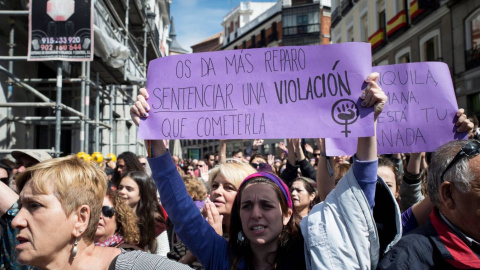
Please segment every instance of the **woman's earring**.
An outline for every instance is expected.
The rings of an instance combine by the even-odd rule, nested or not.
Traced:
[[[77,253],[77,251],[78,239],[75,239],[74,248],[73,246],[72,254],[73,259],[76,255]]]
[[[242,232],[243,231],[239,231],[237,237],[237,241],[240,245],[241,244],[244,242],[245,238]]]

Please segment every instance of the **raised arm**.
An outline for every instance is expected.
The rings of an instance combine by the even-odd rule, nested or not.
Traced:
[[[382,111],[388,98],[376,82],[378,78],[379,74],[375,72],[369,75],[365,81],[368,85],[362,94],[360,99],[363,99],[362,106],[367,107],[374,107],[374,136],[368,137],[359,137],[358,139],[357,150],[352,167],[353,172],[369,203],[371,209],[372,211],[375,203],[375,188],[377,180],[377,171],[378,167],[377,154],[376,129],[377,117]]]
[[[219,161],[220,163],[224,163],[226,160],[226,153],[227,155],[226,146],[226,140],[219,140],[218,152],[219,156]]]
[[[182,179],[179,174],[171,157],[162,140],[149,140],[144,143],[150,158],[148,160],[152,170],[152,176],[156,184],[159,191],[162,204],[171,220],[175,226],[175,230],[185,244],[200,261],[206,269],[225,268],[222,262],[228,261],[227,242],[223,237],[219,236],[203,217],[191,198],[188,194]],[[137,101],[130,111],[132,119],[135,123],[139,123],[140,116],[147,117],[145,114],[147,105],[145,99],[146,89],[141,89]]]
[[[335,185],[335,177],[333,173],[331,174],[330,172],[333,159],[326,156],[325,144],[325,140],[322,138],[317,139],[317,144],[320,150],[320,156],[318,160],[317,171],[316,181],[317,183],[317,187],[319,194],[320,201],[324,201],[327,195],[334,189]],[[330,170],[329,168],[330,165]]]
[[[18,196],[12,189],[2,182],[0,182],[0,217],[4,215],[11,206],[17,201],[19,197]]]

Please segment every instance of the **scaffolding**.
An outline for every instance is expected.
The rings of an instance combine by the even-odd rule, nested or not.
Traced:
[[[28,57],[15,55],[19,36],[23,38],[20,44],[28,44],[28,37],[22,29],[26,24],[29,12],[19,3],[9,4],[0,3],[0,17],[9,17],[8,55],[0,56],[0,73],[7,77],[7,85],[6,102],[0,104],[0,108],[7,108],[6,121],[6,141],[9,145],[15,139],[11,137],[13,127],[20,124],[25,126],[26,136],[24,144],[32,143],[28,141],[29,131],[34,129],[34,137],[44,145],[38,138],[45,135],[37,127],[47,125],[46,138],[50,136],[51,126],[55,125],[54,134],[54,146],[48,145],[45,150],[57,157],[61,155],[78,152],[118,153],[122,150],[138,153],[143,149],[137,142],[136,129],[128,115],[129,107],[134,101],[138,88],[146,82],[147,61],[167,55],[168,46],[166,42],[168,35],[167,28],[169,24],[169,0],[122,0],[118,1],[98,0],[95,4],[95,41],[101,43],[103,37],[122,46],[119,50],[124,53],[122,58],[102,55],[89,62],[56,62],[55,66],[50,63],[25,62]],[[45,78],[22,78],[14,73],[15,65],[18,61],[37,68],[41,65],[54,71],[57,76]],[[13,92],[22,89],[34,96],[34,102],[16,101]],[[37,111],[33,116],[14,116],[12,109],[29,108]],[[66,129],[72,131],[71,144],[62,144],[62,132]],[[62,102],[62,94],[71,91],[69,102]],[[1,149],[0,154],[7,153],[15,149]],[[27,148],[22,145],[13,145],[14,147]],[[4,67],[4,62],[8,62],[8,68]],[[53,112],[44,112],[50,108]],[[79,96],[80,101],[74,104]],[[33,148],[40,148],[36,144]],[[89,105],[94,102],[94,107]],[[118,138],[123,134],[123,139]],[[75,138],[80,142],[77,144]],[[16,35],[17,30],[20,35]],[[103,44],[108,48],[108,44]]]

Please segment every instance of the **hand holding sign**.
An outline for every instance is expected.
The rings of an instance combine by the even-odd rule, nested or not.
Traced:
[[[378,120],[377,130],[378,154],[422,152],[431,152],[441,145],[454,139],[464,139],[466,134],[457,133],[471,130],[471,124],[465,121],[466,117],[458,109],[448,66],[444,63],[432,62],[424,62],[372,67],[380,74],[377,78],[378,85],[384,87],[388,100],[387,108],[380,114],[376,111],[375,115]],[[355,153],[356,146],[354,141],[335,139],[327,139],[327,154],[331,156],[346,155],[351,155]],[[453,123],[457,124],[453,128]]]
[[[145,101],[147,100],[149,96],[147,91],[144,87],[139,90],[139,95],[137,95],[137,100],[134,104],[130,109],[130,115],[135,125],[139,126],[140,120],[140,118],[144,118],[148,117],[148,112],[150,108],[149,107],[147,102]]]

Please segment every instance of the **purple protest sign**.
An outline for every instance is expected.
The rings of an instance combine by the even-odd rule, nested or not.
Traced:
[[[448,66],[444,63],[436,62],[426,62],[379,66],[373,67],[373,71],[380,73],[378,83],[389,98],[383,112],[378,116],[377,131],[378,154],[424,152],[430,152],[447,142],[456,139],[466,139],[467,133],[456,134],[454,129],[455,117],[458,107]],[[357,141],[350,139],[326,139],[326,153],[331,156],[346,155],[353,155],[356,151]]]
[[[147,75],[148,103],[150,107],[149,117],[140,122],[139,137],[143,139],[232,139],[320,137],[356,137],[373,135],[373,116],[372,109],[363,109],[359,100],[364,80],[371,70],[371,46],[367,43],[347,43],[332,45],[270,48],[227,51],[173,56],[156,59],[150,62]]]

